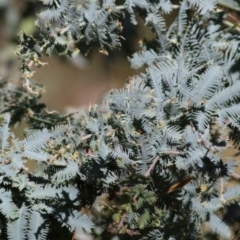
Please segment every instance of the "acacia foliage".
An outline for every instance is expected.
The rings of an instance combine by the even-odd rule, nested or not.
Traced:
[[[8,239],[48,239],[58,224],[65,228],[76,237],[84,230],[91,233],[98,226],[116,235],[133,236],[137,239],[201,239],[200,230],[203,223],[207,223],[214,232],[227,239],[231,239],[230,227],[221,219],[220,211],[227,205],[239,199],[240,193],[240,186],[229,187],[227,184],[237,165],[235,159],[223,159],[222,152],[229,147],[229,137],[239,145],[240,111],[239,99],[240,93],[239,71],[234,70],[239,58],[239,40],[237,29],[228,27],[223,10],[218,10],[215,0],[201,1],[181,1],[178,16],[170,26],[166,26],[164,15],[172,11],[173,6],[170,1],[138,1],[128,0],[122,5],[118,5],[113,1],[87,1],[83,6],[67,0],[43,0],[46,9],[40,13],[40,36],[36,39],[23,33],[20,34],[20,48],[17,54],[21,62],[25,88],[17,88],[8,84],[2,84],[2,99],[1,112],[7,112],[0,132],[1,138],[1,194],[2,234],[7,234]],[[80,42],[84,42],[86,47],[96,40],[102,52],[120,46],[120,30],[119,15],[129,12],[134,23],[134,11],[139,12],[156,36],[152,42],[142,41],[142,51],[134,54],[129,60],[135,69],[145,67],[145,71],[133,76],[123,89],[111,90],[100,107],[94,106],[89,108],[86,116],[75,118],[45,111],[45,106],[39,103],[41,88],[32,82],[32,64],[43,65],[41,57],[54,51],[60,54],[71,54],[82,48]],[[97,196],[107,192],[111,204],[102,201],[103,208],[111,214],[104,214],[98,219],[92,219],[81,213],[79,209],[90,208]],[[32,133],[22,141],[17,139],[9,132],[8,125],[16,123],[23,118],[27,119]],[[29,172],[24,163],[27,159],[38,163],[35,172]]]

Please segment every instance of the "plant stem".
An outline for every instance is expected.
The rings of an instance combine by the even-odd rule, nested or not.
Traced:
[[[35,120],[41,122],[48,124],[53,125],[53,123],[49,121],[45,120],[42,119],[37,117],[31,116],[30,118]]]
[[[147,172],[146,171],[145,177],[147,177],[151,174],[150,173],[155,166],[158,160],[159,160],[159,156],[157,156],[153,161],[150,167]]]

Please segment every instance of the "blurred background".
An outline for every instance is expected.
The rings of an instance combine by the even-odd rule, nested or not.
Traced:
[[[33,78],[39,82],[46,86],[46,92],[42,99],[50,108],[62,112],[74,108],[84,108],[88,107],[89,103],[93,104],[101,102],[102,97],[112,88],[116,88],[123,87],[128,78],[137,72],[130,68],[130,64],[126,58],[130,56],[139,49],[139,41],[144,38],[151,40],[154,36],[148,27],[144,26],[143,20],[138,17],[138,25],[134,26],[127,17],[121,20],[123,27],[122,37],[127,41],[122,40],[122,49],[109,52],[109,55],[107,56],[98,52],[97,46],[94,47],[87,56],[80,55],[72,59],[64,57],[52,56],[43,60],[49,64],[43,68],[35,69],[36,73]],[[38,29],[33,25],[36,19],[36,15],[43,6],[39,0],[0,0],[0,76],[15,81],[20,77],[17,68],[18,63],[13,53],[17,46],[18,40],[17,35],[20,31],[24,31],[28,34],[36,34]],[[172,22],[176,14],[176,10],[173,14],[168,16],[168,23]],[[86,0],[74,0],[81,3]]]
[[[117,50],[109,53],[109,57],[99,53],[96,46],[87,56],[80,55],[73,59],[56,56],[42,60],[49,63],[43,68],[35,69],[36,73],[33,78],[39,82],[46,86],[46,92],[42,99],[50,108],[61,112],[76,108],[76,109],[88,107],[89,103],[94,104],[100,102],[103,95],[110,89],[122,87],[129,76],[133,75],[135,71],[130,69],[130,65],[127,60],[127,56],[131,56],[138,48],[138,42],[141,38],[138,29],[130,23],[127,18],[123,20],[124,27],[123,36],[128,41],[122,41],[123,47],[122,51]],[[23,30],[28,34],[32,34],[36,33],[37,29],[34,24],[37,14],[42,6],[38,0],[0,0],[0,76],[15,81],[20,77],[17,68],[18,63],[13,53],[17,46],[17,33]],[[141,35],[146,35],[150,34],[147,28],[143,28],[145,32],[141,31]],[[74,0],[81,2],[82,0]]]

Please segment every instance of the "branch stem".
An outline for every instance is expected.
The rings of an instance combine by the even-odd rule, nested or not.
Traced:
[[[146,171],[145,177],[148,177],[155,166],[158,160],[159,160],[159,156],[157,156],[153,161],[151,165],[150,166],[150,167],[147,172]]]

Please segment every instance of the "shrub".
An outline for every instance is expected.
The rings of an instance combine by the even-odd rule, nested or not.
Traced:
[[[21,64],[20,70],[23,77],[23,87],[18,87],[6,82],[1,82],[1,113],[6,113],[0,130],[1,162],[0,204],[1,220],[1,236],[6,239],[62,239],[79,239],[83,231],[97,235],[97,229],[101,231],[100,237],[109,238],[113,236],[137,239],[201,239],[201,224],[206,223],[215,233],[226,239],[231,239],[232,235],[230,228],[223,220],[222,211],[226,205],[239,201],[240,189],[238,185],[228,186],[230,177],[239,177],[234,171],[237,165],[235,159],[223,159],[222,152],[229,147],[231,139],[237,148],[239,144],[240,112],[240,86],[238,64],[240,54],[239,45],[238,27],[225,17],[234,17],[218,6],[229,7],[235,10],[240,7],[233,1],[218,4],[213,0],[204,1],[186,0],[175,6],[169,0],[151,1],[143,0],[139,1],[127,0],[123,3],[117,3],[113,0],[96,1],[90,0],[81,5],[69,0],[41,0],[46,8],[39,15],[38,27],[41,33],[35,38],[24,33],[19,34],[20,45],[17,55]],[[142,50],[136,53],[129,59],[133,68],[139,69],[139,73],[132,77],[123,89],[111,90],[100,107],[95,105],[89,108],[85,116],[74,118],[73,114],[67,115],[48,112],[45,105],[39,102],[43,88],[32,81],[33,73],[32,66],[43,66],[42,57],[54,53],[73,56],[79,52],[87,53],[94,42],[104,54],[121,46],[121,34],[122,26],[119,21],[120,17],[130,13],[131,22],[136,23],[135,12],[145,20],[145,24],[153,31],[155,37],[152,41],[142,40]],[[27,121],[28,135],[22,141],[16,138],[8,127],[23,120]],[[97,197],[103,194],[107,195],[107,199],[98,202],[103,208],[97,216],[87,215]],[[178,9],[178,16],[170,26],[166,26],[164,17],[176,8]],[[33,173],[26,168],[26,161],[35,161],[37,166]]]

